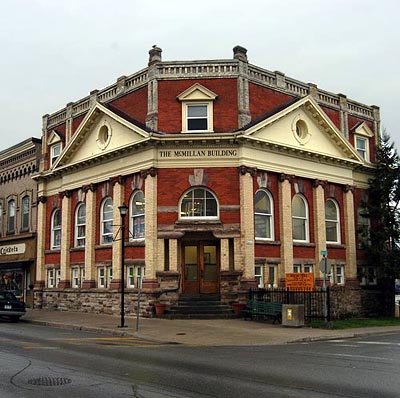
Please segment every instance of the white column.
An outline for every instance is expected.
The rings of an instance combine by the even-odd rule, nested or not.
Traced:
[[[292,221],[292,200],[290,178],[289,176],[283,174],[280,176],[279,193],[280,236],[281,246],[281,265],[279,273],[279,278],[281,279],[285,278],[285,274],[293,271],[293,254]]]

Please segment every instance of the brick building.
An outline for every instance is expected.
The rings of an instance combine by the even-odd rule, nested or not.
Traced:
[[[33,305],[33,287],[36,269],[37,187],[37,183],[32,179],[32,175],[38,171],[41,154],[41,139],[31,138],[0,152],[0,290],[10,290],[26,301],[28,305]]]
[[[337,287],[338,296],[348,297],[343,311],[363,312],[362,287],[375,284],[374,271],[366,266],[362,246],[369,223],[359,213],[361,200],[365,199],[380,127],[379,108],[358,103],[341,94],[332,94],[317,87],[253,65],[248,62],[246,49],[236,46],[231,60],[164,62],[159,47],[151,48],[148,67],[132,75],[120,77],[117,82],[102,90],[94,90],[86,97],[53,114],[43,116],[43,157],[37,179],[39,188],[36,304],[42,307],[118,313],[122,247],[119,206],[126,203],[128,210],[123,273],[127,295],[127,312],[134,312],[138,283],[142,282],[143,304],[141,310],[145,314],[152,300],[159,299],[172,305],[183,295],[215,294],[224,303],[234,302],[251,286],[284,286],[286,273],[308,272],[313,274],[316,285],[320,285],[322,276],[319,267],[322,252],[328,250],[331,284]]]

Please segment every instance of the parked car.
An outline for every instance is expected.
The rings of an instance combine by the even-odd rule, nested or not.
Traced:
[[[16,297],[12,292],[6,291],[0,291],[0,317],[6,317],[10,319],[15,322],[17,322],[21,316],[25,314],[26,310],[24,302],[16,298]]]

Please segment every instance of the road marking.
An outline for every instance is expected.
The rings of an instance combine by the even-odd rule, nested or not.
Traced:
[[[379,345],[396,346],[400,346],[400,343],[385,342],[373,341],[361,341],[357,343],[360,344],[375,345]]]
[[[393,361],[393,360],[389,358],[378,357],[366,356],[360,355],[344,354],[330,353],[326,353],[323,355],[328,355],[340,357],[353,358],[367,359],[371,359],[385,361]]]

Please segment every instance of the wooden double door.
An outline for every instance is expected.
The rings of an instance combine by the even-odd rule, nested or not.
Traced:
[[[219,262],[220,253],[219,246],[216,242],[208,241],[200,241],[196,242],[185,242],[182,246],[182,260],[183,282],[182,289],[184,294],[208,294],[219,293],[219,273],[220,269]]]

